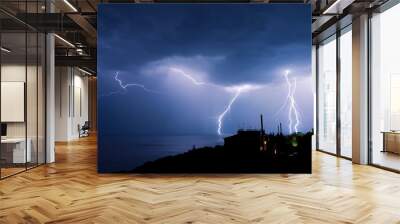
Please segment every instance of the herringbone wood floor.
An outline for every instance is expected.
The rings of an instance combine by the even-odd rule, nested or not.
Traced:
[[[340,159],[318,152],[313,153],[313,175],[307,175],[145,175],[100,175],[96,173],[96,139],[92,137],[79,141],[57,145],[57,163],[40,167],[7,179],[0,181],[0,223],[375,223],[400,223],[400,175],[368,166],[352,165],[350,161]]]

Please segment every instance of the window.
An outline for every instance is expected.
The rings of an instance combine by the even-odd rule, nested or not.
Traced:
[[[345,157],[352,158],[352,33],[351,26],[349,26],[341,31],[340,42],[340,93],[340,154]]]
[[[400,170],[400,83],[400,65],[399,61],[400,43],[400,33],[398,27],[398,23],[400,20],[400,5],[397,5],[379,14],[375,14],[371,19],[371,54],[371,64],[372,68],[371,75],[371,109],[370,114],[372,123],[371,126],[372,154],[371,155],[373,164],[386,167],[393,169]]]
[[[11,175],[18,173],[45,163],[45,65],[45,35],[21,22],[16,20],[8,15],[0,13],[0,17],[9,21],[4,27],[0,27],[0,44],[1,48],[0,67],[1,96],[0,100],[1,122],[0,167],[0,178],[4,178]],[[34,2],[19,2],[18,6],[21,14],[26,12],[31,13],[37,13],[42,12],[43,1],[36,1]],[[11,4],[13,2],[1,2],[0,6]]]
[[[319,45],[318,52],[318,100],[318,149],[332,153],[336,153],[336,75],[336,36],[332,36],[331,38]]]

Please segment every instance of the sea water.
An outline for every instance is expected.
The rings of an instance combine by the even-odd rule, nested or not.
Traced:
[[[155,160],[164,157],[180,154],[195,148],[199,148],[207,146],[213,147],[217,145],[223,145],[223,137],[216,135],[177,135],[173,136],[108,136],[102,139],[100,139],[102,147],[112,147],[104,151],[110,152],[114,153],[108,157],[113,161],[106,161],[107,166],[105,170],[109,170],[110,172],[129,171],[147,162]]]

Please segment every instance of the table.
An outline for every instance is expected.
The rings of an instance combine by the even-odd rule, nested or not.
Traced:
[[[390,152],[398,154],[400,154],[400,131],[384,131],[383,134],[383,151],[381,152]]]
[[[7,162],[8,162],[16,164],[22,163],[31,162],[31,147],[32,143],[30,138],[24,139],[26,138],[8,138],[4,139],[1,139],[2,151],[1,153],[3,158],[5,158]],[[28,144],[27,143],[26,151],[25,148],[25,144],[26,146],[25,139]]]

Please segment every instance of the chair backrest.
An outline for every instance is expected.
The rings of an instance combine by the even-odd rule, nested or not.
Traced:
[[[90,128],[89,121],[85,121],[84,126],[83,124],[82,128],[88,128],[86,129]]]

